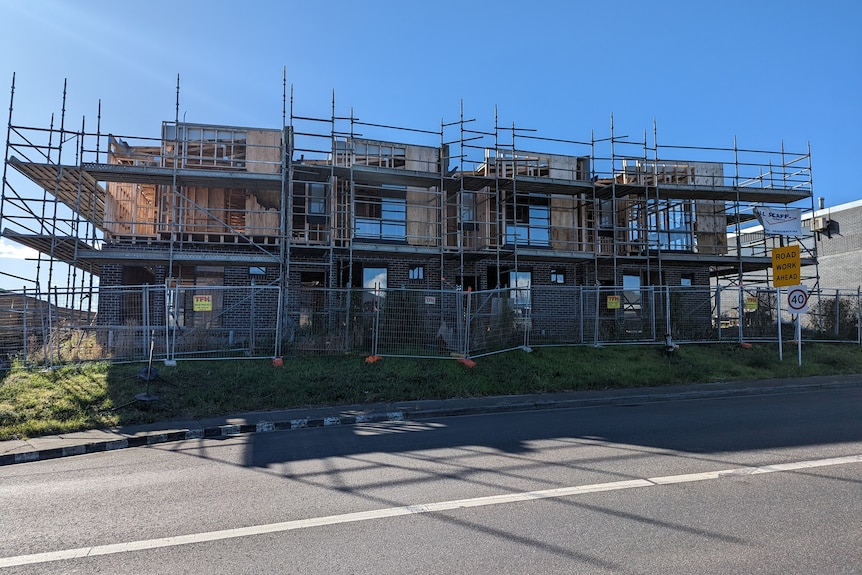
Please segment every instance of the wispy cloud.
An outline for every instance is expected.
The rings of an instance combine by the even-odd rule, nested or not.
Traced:
[[[28,247],[20,246],[13,244],[6,243],[5,239],[0,238],[0,258],[21,260],[30,259],[38,257],[38,252]]]

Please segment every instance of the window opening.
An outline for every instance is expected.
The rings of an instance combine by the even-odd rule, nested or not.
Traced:
[[[402,146],[379,143],[355,142],[354,147],[355,164],[375,167],[394,168],[402,168],[406,166],[406,147]]]
[[[300,280],[301,288],[299,296],[300,302],[300,310],[299,325],[303,327],[312,327],[317,323],[325,322],[327,315],[322,313],[325,311],[326,297],[326,293],[323,289],[326,285],[326,272],[310,271],[300,272]]]
[[[367,239],[390,240],[404,241],[406,237],[406,198],[377,197],[364,195],[357,197],[355,222],[356,226],[355,237]]]
[[[565,284],[565,269],[551,269],[550,280],[552,284]]]
[[[623,296],[622,300],[624,317],[627,320],[635,320],[640,317],[641,305],[641,279],[639,275],[623,275]]]
[[[386,295],[388,269],[384,267],[364,267],[362,271],[363,304],[367,311],[375,311],[377,299]]]
[[[516,310],[525,310],[530,308],[531,298],[531,279],[532,273],[528,271],[511,271],[509,274],[509,280],[511,289],[510,294],[510,299],[513,306]]]
[[[692,250],[693,222],[691,203],[683,200],[677,200],[660,204],[657,209],[649,215],[649,240],[651,245],[657,245],[660,249],[676,251],[688,251]]]
[[[546,205],[514,205],[514,201],[506,204],[507,236],[507,243],[512,244],[544,247],[549,245],[550,237],[550,208]]]

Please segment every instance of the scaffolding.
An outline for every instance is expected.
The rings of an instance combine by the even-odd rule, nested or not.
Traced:
[[[313,317],[330,325],[347,325],[364,301],[331,302],[336,288],[384,289],[395,285],[471,291],[512,288],[514,307],[530,305],[521,292],[537,285],[621,286],[632,294],[647,286],[769,286],[772,248],[795,242],[802,247],[803,282],[818,290],[816,234],[806,229],[800,237],[768,235],[753,226],[757,207],[814,209],[810,151],[762,150],[677,145],[659,144],[657,125],[639,141],[616,133],[612,116],[607,136],[578,140],[541,136],[534,130],[502,123],[495,108],[492,127],[482,128],[460,108],[457,119],[430,129],[399,127],[338,113],[334,93],[329,118],[297,114],[293,88],[282,82],[282,127],[260,128],[181,122],[179,85],[174,121],[164,121],[156,138],[103,133],[99,111],[94,132],[83,119],[79,129],[67,126],[65,84],[61,112],[47,127],[24,127],[13,122],[15,83],[13,75],[0,207],[2,238],[36,250],[35,275],[28,279],[0,269],[0,275],[23,282],[32,293],[49,294],[60,288],[65,298],[52,304],[120,325],[126,316],[99,297],[100,288],[149,284],[169,287],[256,285],[279,288],[274,353]],[[172,297],[152,304],[165,307],[166,323],[177,326],[185,316]],[[349,349],[350,330],[344,329],[343,343],[332,348]],[[176,334],[164,330],[166,351]],[[636,296],[626,296],[622,305],[635,305]]]

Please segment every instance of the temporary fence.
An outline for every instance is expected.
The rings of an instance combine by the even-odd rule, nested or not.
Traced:
[[[91,296],[80,292],[56,290],[49,293],[27,292],[0,292],[0,359],[5,366],[17,361],[30,366],[101,360],[132,362],[149,360],[150,352],[156,360],[274,357],[276,351],[279,299],[279,288],[270,286],[226,287],[144,286],[102,287]]]
[[[0,367],[18,361],[31,366],[94,360],[127,362],[146,361],[151,352],[155,360],[226,359],[342,354],[426,358],[472,358],[527,347],[623,344],[667,344],[788,340],[796,338],[796,316],[788,310],[786,289],[744,287],[648,286],[538,286],[479,291],[412,289],[342,289],[306,288],[290,291],[284,299],[278,286],[147,286],[103,287],[91,296],[73,291],[31,292],[0,292]],[[802,340],[862,343],[862,293],[858,290],[820,290],[810,293],[807,309],[798,316]]]
[[[401,288],[350,290],[305,289],[299,293],[300,311],[289,314],[289,348],[297,355],[351,352],[375,356],[433,358],[474,358],[515,349],[544,346],[622,344],[663,344],[758,341],[795,338],[793,318],[785,303],[780,309],[778,291],[773,288],[702,287],[690,286],[646,286],[635,289],[607,286],[534,286],[482,291],[428,290]],[[802,338],[808,340],[862,343],[862,296],[858,290],[822,290],[811,293],[809,309],[801,315]]]

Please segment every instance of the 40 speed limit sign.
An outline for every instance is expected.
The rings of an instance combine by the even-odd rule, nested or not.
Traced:
[[[790,312],[797,314],[808,312],[808,306],[809,296],[807,286],[803,285],[788,287],[787,296],[788,308]]]

